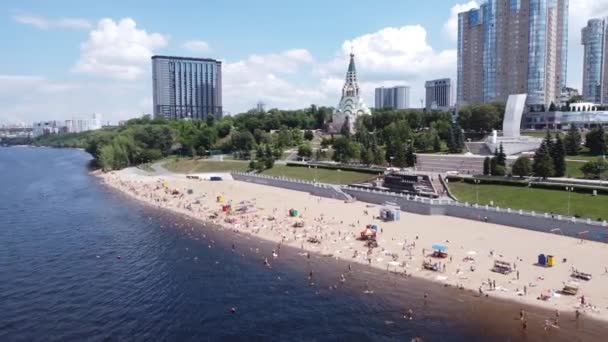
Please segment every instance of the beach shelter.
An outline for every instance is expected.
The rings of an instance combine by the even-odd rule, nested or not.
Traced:
[[[543,254],[539,254],[538,257],[538,264],[542,266],[546,266],[547,262],[547,259],[545,255]]]
[[[436,251],[443,252],[447,251],[448,249],[448,247],[444,245],[436,244],[432,246],[432,249]]]
[[[371,229],[372,228],[367,228],[360,233],[362,239],[372,239],[376,237],[376,231]]]
[[[555,264],[555,257],[552,255],[547,255],[547,259],[546,266],[549,267],[553,267]]]

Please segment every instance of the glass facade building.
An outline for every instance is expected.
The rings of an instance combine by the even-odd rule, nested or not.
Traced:
[[[505,102],[510,94],[528,94],[528,105],[548,106],[552,103],[560,104],[562,90],[566,85],[567,63],[568,0],[487,0],[478,8],[459,14],[458,27],[458,62],[457,103],[461,105],[498,101]]]
[[[440,79],[428,81],[425,83],[426,97],[426,109],[430,110],[433,109],[440,109],[444,110],[449,108],[452,104],[452,94],[451,79],[448,78],[444,79]]]
[[[592,19],[588,21],[587,26],[582,29],[582,37],[581,42],[584,47],[583,80],[583,86],[582,90],[584,101],[600,104],[608,103],[608,77],[606,77],[606,73],[608,53],[606,53],[606,44],[608,43],[607,26],[607,19]]]
[[[396,86],[388,88],[382,87],[375,89],[375,108],[378,109],[382,108],[399,109],[405,109],[410,108],[410,88],[407,86]]]
[[[211,59],[190,58],[165,56],[152,56],[153,95],[153,110],[155,116],[163,116],[169,119],[205,119],[210,115],[220,119],[222,115],[222,83],[221,62]]]

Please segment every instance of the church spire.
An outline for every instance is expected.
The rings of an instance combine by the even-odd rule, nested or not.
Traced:
[[[359,88],[357,80],[357,74],[356,70],[354,57],[355,57],[354,53],[351,47],[350,59],[344,87],[343,88],[342,98],[349,97],[359,97]]]
[[[356,74],[356,71],[354,57],[355,56],[352,50],[351,49],[350,57],[350,61],[348,69],[349,74],[351,72],[355,72]]]

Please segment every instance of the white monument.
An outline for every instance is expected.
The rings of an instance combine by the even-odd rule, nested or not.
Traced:
[[[534,151],[542,144],[542,139],[526,136],[521,136],[520,133],[521,122],[525,107],[527,94],[515,94],[508,97],[503,123],[503,136],[498,136],[495,130],[491,136],[486,139],[486,145],[493,153],[502,144],[506,155],[512,155],[527,152]]]
[[[342,96],[339,105],[334,111],[332,117],[332,123],[329,124],[329,132],[338,133],[341,131],[344,124],[348,124],[351,133],[355,133],[355,123],[358,117],[362,115],[368,115],[372,113],[360,97],[360,91],[357,80],[357,76],[354,59],[354,54],[350,53],[350,61],[344,86],[342,92]]]

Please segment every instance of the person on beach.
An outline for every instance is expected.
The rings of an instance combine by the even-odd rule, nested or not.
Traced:
[[[519,269],[516,273],[517,280],[521,279],[520,278],[520,276]]]
[[[525,312],[523,308],[521,310],[520,308],[519,317],[520,315],[520,320],[523,321],[525,320]]]

